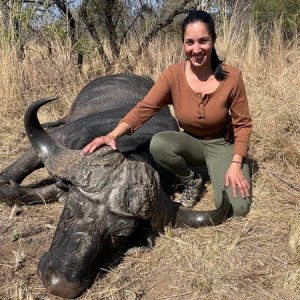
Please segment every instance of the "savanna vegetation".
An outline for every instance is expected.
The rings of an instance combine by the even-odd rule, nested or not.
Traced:
[[[111,1],[65,1],[61,0],[31,1],[1,0],[0,7],[0,115],[1,120],[0,141],[0,164],[1,170],[12,162],[29,145],[23,128],[23,115],[28,103],[42,97],[56,95],[61,98],[58,102],[43,109],[40,115],[42,122],[54,120],[64,115],[75,96],[85,84],[98,76],[120,72],[131,72],[148,75],[155,79],[170,64],[183,59],[180,37],[180,20],[188,10],[200,6],[214,13],[218,28],[217,51],[222,59],[242,70],[248,94],[250,108],[254,123],[249,152],[252,161],[253,181],[253,205],[247,218],[234,218],[217,227],[197,229],[180,229],[168,228],[157,238],[155,248],[148,252],[132,251],[111,266],[80,299],[299,299],[300,284],[300,96],[299,1],[256,0],[252,1]],[[9,207],[0,203],[0,299],[51,299],[39,281],[36,271],[40,256],[49,247],[63,204],[55,203],[42,205]],[[196,208],[202,210],[213,208],[212,191],[208,182],[204,196]],[[40,171],[32,175],[29,182],[47,176],[46,172]]]

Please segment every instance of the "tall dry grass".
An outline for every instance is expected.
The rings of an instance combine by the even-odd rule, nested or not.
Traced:
[[[280,23],[275,24],[269,36],[260,34],[253,23],[237,24],[233,18],[220,26],[216,48],[221,57],[242,70],[248,94],[250,108],[254,124],[249,152],[254,160],[253,189],[253,204],[250,214],[244,219],[232,219],[218,227],[201,229],[169,229],[157,239],[156,247],[149,253],[136,252],[128,256],[104,278],[100,280],[84,295],[83,299],[267,299],[298,299],[300,284],[300,211],[299,207],[300,197],[300,96],[299,92],[300,80],[300,58],[299,41],[297,37],[289,41],[283,41]],[[63,115],[77,93],[90,79],[107,73],[95,51],[91,50],[80,73],[76,68],[69,44],[53,38],[54,55],[50,57],[45,46],[32,43],[27,46],[25,60],[21,62],[16,59],[16,48],[0,28],[0,114],[1,120],[0,149],[1,167],[5,166],[14,159],[16,155],[24,149],[27,142],[23,133],[22,116],[28,103],[38,98],[56,94],[62,99],[50,108],[45,108],[41,115],[44,121],[53,120]],[[49,245],[61,207],[55,205],[44,208],[25,208],[20,217],[8,218],[4,215],[10,212],[6,206],[0,206],[0,218],[4,244],[0,248],[3,255],[0,261],[0,266],[3,270],[0,280],[0,294],[2,298],[23,299],[44,298],[45,292],[35,275],[35,267],[40,254],[32,254],[28,239],[37,239]],[[110,56],[114,73],[126,71],[132,67],[135,73],[151,75],[154,79],[170,64],[184,58],[181,49],[180,38],[163,34],[153,42],[141,57],[137,57],[134,51],[136,46],[134,41],[122,49],[120,58],[116,59]],[[208,184],[208,191],[197,208],[201,209],[212,207],[212,192]],[[15,247],[15,253],[22,253],[22,262],[16,267],[15,255],[3,247]],[[17,230],[23,238],[16,244],[12,244],[10,236],[13,230]]]

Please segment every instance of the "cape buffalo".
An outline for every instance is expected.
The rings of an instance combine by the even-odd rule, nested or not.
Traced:
[[[142,97],[151,86],[149,79],[128,74],[103,77],[92,82],[80,93],[70,111],[65,126],[49,135],[40,124],[37,117],[37,111],[43,105],[57,98],[55,97],[40,100],[30,105],[25,114],[25,129],[35,152],[56,182],[53,194],[58,193],[55,189],[63,188],[67,195],[63,212],[49,250],[41,259],[39,265],[39,274],[45,286],[51,294],[66,298],[75,298],[91,285],[94,280],[102,260],[117,241],[131,236],[140,223],[147,222],[151,228],[144,232],[151,245],[153,233],[163,229],[165,225],[197,227],[220,224],[227,216],[230,205],[225,190],[223,194],[223,200],[220,207],[212,211],[202,212],[188,210],[171,201],[163,189],[158,172],[153,168],[148,150],[148,143],[155,132],[162,130],[178,130],[175,120],[171,116],[167,108],[161,111],[150,121],[146,123],[134,135],[124,137],[122,144],[120,138],[119,150],[115,151],[106,146],[88,156],[81,156],[80,151],[69,148],[81,148],[82,144],[70,138],[72,134],[86,141],[111,130],[124,113],[124,107],[128,110],[135,104],[138,96]],[[29,173],[28,168],[22,172],[17,171],[15,165],[6,170],[6,176],[13,175],[16,182]],[[103,104],[104,111],[92,109]],[[30,194],[24,187],[26,196]],[[22,164],[28,166],[23,158]],[[105,94],[99,94],[101,89]],[[97,133],[90,132],[97,129]],[[83,139],[82,135],[89,135]],[[1,186],[10,186],[5,183]],[[35,194],[33,189],[31,195]]]
[[[122,117],[141,100],[153,85],[153,81],[148,76],[139,76],[132,74],[118,74],[98,78],[92,81],[79,93],[66,116],[60,120],[42,125],[58,143],[70,149],[82,149],[85,145],[98,136],[105,135],[114,128]],[[16,202],[27,203],[39,202],[44,203],[59,198],[62,194],[62,190],[57,187],[58,183],[50,185],[48,181],[46,186],[39,184],[32,187],[22,187],[18,185],[30,174],[37,169],[43,167],[42,161],[36,157],[35,151],[32,148],[27,151],[17,160],[0,173],[0,201],[12,204]],[[118,149],[128,157],[135,157],[144,158],[149,155],[148,147],[151,137],[156,133],[163,130],[178,130],[178,126],[176,120],[172,117],[168,108],[166,107],[144,125],[132,136],[128,135],[118,140]]]

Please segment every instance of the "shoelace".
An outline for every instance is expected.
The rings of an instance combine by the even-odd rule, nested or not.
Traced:
[[[182,193],[182,202],[186,202],[191,200],[194,196],[195,192],[194,193],[195,187],[192,183],[191,185],[187,185],[184,189]]]

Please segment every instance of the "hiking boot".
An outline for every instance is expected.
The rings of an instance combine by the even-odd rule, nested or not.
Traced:
[[[201,194],[202,178],[194,177],[190,182],[185,185],[183,190],[179,199],[179,201],[183,207],[190,208],[191,208],[196,205],[196,204],[199,199]]]

